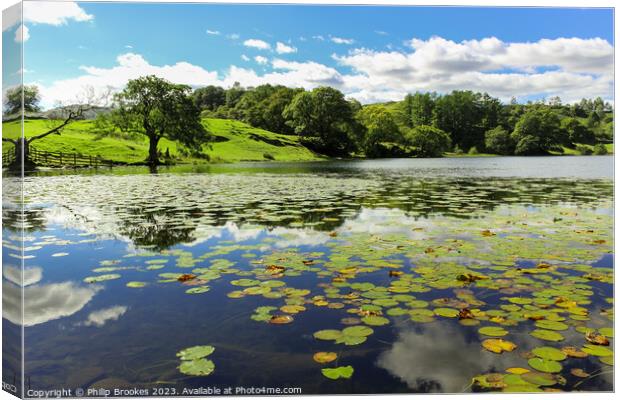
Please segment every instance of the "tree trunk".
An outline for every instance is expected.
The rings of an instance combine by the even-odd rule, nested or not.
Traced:
[[[159,164],[158,153],[157,149],[159,140],[160,140],[160,136],[156,135],[153,135],[149,136],[149,155],[147,159],[147,163],[150,165],[157,165]]]

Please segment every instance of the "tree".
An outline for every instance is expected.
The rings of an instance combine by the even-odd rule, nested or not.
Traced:
[[[340,91],[330,87],[319,87],[310,92],[306,91],[297,94],[286,108],[283,113],[288,125],[292,127],[296,133],[300,135],[305,144],[317,151],[328,155],[345,156],[355,149],[355,144],[352,140],[356,125],[353,115],[352,106]]]
[[[574,144],[579,143],[592,143],[596,140],[594,134],[591,129],[590,129],[584,125],[576,118],[569,117],[562,120],[562,129],[566,131],[569,141]]]
[[[495,128],[486,131],[485,136],[485,147],[490,151],[494,153],[499,154],[506,155],[513,154],[514,150],[514,143],[510,135],[510,133],[500,126],[496,126]]]
[[[515,154],[527,155],[546,154],[551,150],[560,149],[560,145],[567,142],[566,132],[561,129],[559,116],[548,108],[540,107],[534,107],[523,114],[517,123],[511,137],[516,144]]]
[[[422,125],[415,127],[406,135],[406,139],[409,145],[415,147],[416,155],[420,157],[441,157],[445,151],[448,151],[451,147],[451,140],[449,135],[440,129],[426,125]]]
[[[129,81],[123,91],[115,95],[117,109],[113,111],[117,121],[122,121],[122,125],[125,129],[145,135],[149,140],[149,153],[146,162],[151,165],[159,165],[157,145],[162,138],[178,141],[192,150],[200,150],[202,144],[208,141],[210,137],[200,121],[200,111],[190,96],[191,90],[190,86],[174,84],[164,79],[151,75]]]
[[[385,155],[385,151],[381,144],[385,142],[402,142],[402,135],[392,115],[385,106],[379,105],[372,105],[364,108],[357,113],[357,118],[364,128],[362,137],[360,139],[360,145],[367,157],[379,157]]]
[[[413,95],[408,95],[409,98],[411,114],[410,113],[411,126],[413,127],[421,125],[432,125],[433,113],[435,107],[436,93],[423,93],[417,92]]]
[[[193,92],[192,96],[196,105],[202,110],[208,110],[213,111],[226,103],[226,91],[221,87],[211,85],[203,87],[197,89]]]
[[[480,104],[480,94],[469,91],[453,91],[452,93],[442,96],[436,100],[434,112],[434,126],[450,134],[452,142],[463,148],[467,149],[473,146],[481,146],[484,141],[484,131],[481,126],[482,114]]]
[[[5,102],[5,113],[9,115],[17,113],[22,110],[22,93],[23,95],[23,112],[39,112],[40,108],[39,104],[40,100],[40,95],[38,87],[34,85],[20,85],[20,86],[7,90]]]

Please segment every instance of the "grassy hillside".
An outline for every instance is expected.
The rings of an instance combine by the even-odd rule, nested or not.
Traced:
[[[208,154],[211,161],[222,162],[275,160],[280,161],[315,160],[321,158],[298,143],[298,138],[274,133],[252,127],[239,121],[215,119],[204,119],[203,124],[215,137],[215,141],[209,146],[204,146],[204,153]],[[51,135],[32,144],[37,150],[90,155],[99,155],[105,159],[122,162],[134,163],[144,161],[148,152],[148,140],[140,135],[133,138],[124,138],[117,135],[100,137],[94,131],[93,120],[76,121],[64,129],[61,135]],[[25,136],[29,137],[50,130],[50,120],[25,120]],[[158,147],[162,153],[168,150],[172,156],[182,162],[203,162],[207,160],[186,158],[180,155],[176,143],[162,138]],[[3,137],[15,138],[19,136],[19,121],[3,123]],[[9,143],[3,143],[3,152],[13,145]]]

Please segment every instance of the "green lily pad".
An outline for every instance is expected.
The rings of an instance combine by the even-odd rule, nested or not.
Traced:
[[[197,376],[207,376],[214,372],[215,366],[213,362],[207,359],[201,358],[203,359],[199,359],[188,361],[184,361],[180,364],[179,368],[180,372],[186,375]]]
[[[568,329],[570,327],[566,324],[558,321],[544,320],[538,320],[540,321],[536,321],[536,326],[543,329],[559,331]]]
[[[544,347],[539,347],[532,350],[531,352],[538,357],[546,360],[561,361],[567,358],[565,353],[558,349],[553,347],[543,346]]]
[[[451,308],[436,308],[435,310],[434,308],[434,313],[439,316],[451,318],[456,318],[459,314],[459,310]]]
[[[380,326],[385,325],[389,323],[389,319],[380,316],[376,316],[370,315],[372,316],[367,316],[362,318],[362,320],[365,324],[373,326]]]
[[[352,336],[363,337],[371,335],[374,331],[373,329],[367,326],[362,325],[358,325],[356,326],[351,326],[346,328],[342,330],[342,334],[346,336]]]
[[[147,284],[146,282],[132,281],[126,284],[127,287],[132,288],[141,288],[146,286]]]
[[[544,340],[550,341],[557,342],[564,340],[564,336],[557,332],[553,331],[540,329],[536,329],[531,332],[530,333],[531,336]]]
[[[185,291],[185,293],[190,294],[198,294],[207,292],[211,289],[210,288],[209,286],[200,286],[192,288],[191,288]]]
[[[336,368],[325,368],[321,370],[322,374],[326,377],[333,380],[342,379],[348,379],[352,377],[354,370],[352,366],[348,365],[349,366],[345,366]]]
[[[195,346],[184,349],[180,351],[176,354],[181,360],[185,361],[194,360],[206,357],[212,354],[216,349],[212,346],[204,345],[206,346]]]
[[[586,344],[580,349],[584,352],[591,355],[601,357],[608,357],[613,356],[613,351],[607,347],[591,344]]]
[[[254,286],[260,284],[260,281],[251,279],[247,279],[243,278],[243,279],[234,280],[230,282],[232,285],[245,287]]]
[[[504,328],[500,327],[491,326],[487,326],[479,329],[478,332],[483,335],[487,336],[496,337],[501,337],[506,335],[509,333]]]
[[[607,337],[612,338],[613,338],[614,334],[614,329],[611,327],[607,327],[605,328],[601,328],[599,329],[599,333]]]
[[[531,371],[533,372],[528,372],[521,375],[522,379],[528,382],[538,386],[551,386],[557,384],[557,381],[554,376],[548,373],[539,372],[535,372]]]
[[[343,335],[336,339],[335,342],[337,344],[343,344],[351,346],[356,345],[358,345],[364,343],[367,339],[367,337],[363,336],[351,336]]]
[[[84,281],[86,283],[93,283],[111,280],[119,279],[121,276],[120,274],[103,274],[105,275],[94,276],[85,278]]]
[[[533,368],[539,371],[549,373],[556,373],[562,371],[562,366],[559,362],[552,360],[547,360],[537,357],[528,359],[528,364]]]
[[[316,339],[323,340],[335,340],[339,338],[343,335],[341,331],[339,330],[322,330],[314,333],[313,335]]]

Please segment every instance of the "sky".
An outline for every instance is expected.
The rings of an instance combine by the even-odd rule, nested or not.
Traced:
[[[457,89],[486,92],[506,102],[515,97],[521,102],[559,96],[565,103],[600,96],[607,100],[613,99],[613,10],[574,8],[493,8],[374,6],[250,5],[41,2],[25,2],[23,25],[17,17],[5,19],[3,26],[3,52],[18,52],[22,44],[24,55],[24,83],[38,85],[45,108],[86,98],[101,100],[100,94],[119,90],[130,80],[149,73],[194,87],[210,85],[229,87],[238,82],[243,86],[255,86],[266,83],[311,89],[318,86],[332,86],[365,104],[402,99],[407,93],[433,91],[443,94]],[[3,78],[20,75],[17,63],[15,71],[3,71]]]

